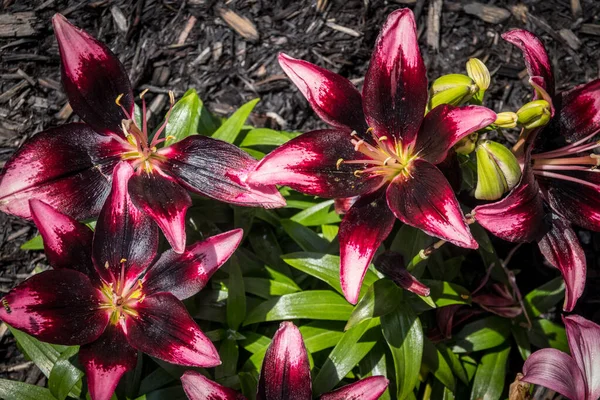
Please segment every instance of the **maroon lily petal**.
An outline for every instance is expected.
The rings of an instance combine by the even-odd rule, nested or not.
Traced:
[[[280,326],[267,350],[262,366],[257,391],[257,400],[311,400],[312,385],[308,357],[301,333],[292,322],[283,321]]]
[[[550,230],[538,243],[541,252],[549,263],[559,269],[566,284],[565,300],[563,308],[566,311],[572,311],[578,299],[582,294],[585,288],[586,274],[586,261],[584,252],[580,245],[576,234],[566,221],[559,217],[553,214],[552,227]]]
[[[588,390],[587,395],[587,399],[596,399],[600,397],[600,326],[595,323],[577,315],[570,315],[562,318],[565,324],[567,336],[571,354],[582,372],[587,383]]]
[[[392,12],[387,19],[378,37],[365,79],[363,90],[363,108],[369,126],[374,128],[377,135],[395,137],[402,140],[404,147],[413,144],[422,121],[428,98],[426,72],[417,41],[417,33],[413,14],[410,9],[404,8]]]
[[[195,371],[190,371],[185,372],[181,378],[184,390],[189,400],[247,400],[244,396],[231,389],[218,384]]]
[[[588,83],[573,88],[566,92],[560,93],[560,104],[558,114],[558,125],[560,134],[569,142],[573,142],[579,140],[600,130],[600,80],[597,79]]]
[[[135,368],[137,361],[137,351],[129,345],[120,324],[119,325],[109,324],[103,334],[95,341],[80,348],[79,355],[79,359],[85,370],[88,383],[88,387],[92,400],[110,400],[119,381],[124,373]]]
[[[377,400],[386,391],[389,382],[384,376],[372,376],[361,380],[352,384],[347,385],[332,392],[324,394],[320,397],[320,400],[346,400],[350,399],[373,400]]]
[[[403,222],[422,230],[427,234],[441,238],[461,247],[472,248],[478,248],[477,243],[471,234],[465,220],[455,195],[448,182],[440,171],[432,164],[421,159],[416,159],[411,163],[409,174],[400,174],[392,181],[387,190],[387,202],[394,215]]]
[[[534,77],[538,76],[543,78],[543,84],[542,88],[553,98],[555,91],[555,83],[551,64],[545,48],[543,44],[537,36],[530,32],[522,29],[513,29],[501,35],[503,39],[516,46],[522,51],[529,76]]]
[[[170,293],[155,293],[135,305],[135,310],[139,316],[128,316],[125,321],[126,327],[126,335],[129,342],[133,347],[152,356],[174,364],[203,367],[213,367],[220,364],[219,354],[212,343],[202,332],[194,320],[190,316],[183,303]]]
[[[133,169],[127,162],[121,162],[114,168],[112,190],[99,216],[95,232],[93,244],[93,258],[96,268],[106,282],[115,282],[121,275],[123,267],[126,275],[123,277],[127,283],[136,279],[151,263],[157,254],[158,242],[158,229],[156,225],[147,215],[136,208],[132,202],[128,193],[128,181],[134,173]]]
[[[381,183],[381,178],[367,178],[367,174],[355,176],[356,165],[340,163],[340,159],[346,161],[367,158],[355,150],[348,132],[330,129],[313,131],[305,133],[274,150],[261,160],[255,170],[249,177],[249,181],[267,185],[279,184],[288,186],[303,193],[323,197],[336,198],[351,197],[371,191],[378,187]]]
[[[25,281],[9,292],[1,301],[3,306],[0,310],[0,320],[5,322],[43,341],[65,345],[80,345],[94,341],[101,335],[108,323],[110,313],[100,309],[102,294],[91,283],[87,276],[75,270],[62,269],[46,271],[35,275]]]
[[[356,201],[358,200],[359,196],[353,196],[355,197],[339,198],[334,199],[334,208],[336,212],[336,213],[341,215],[346,214]]]
[[[60,14],[55,14],[52,20],[60,51],[62,67],[62,82],[73,110],[87,123],[98,132],[105,135],[110,134],[123,136],[121,125],[122,119],[130,119],[115,102],[118,96],[122,95],[120,102],[131,117],[134,111],[134,105],[132,89],[126,71],[117,57],[103,44],[81,29],[72,25]]]
[[[349,80],[337,74],[303,60],[295,59],[283,53],[279,53],[278,59],[280,66],[309,102],[313,109],[323,121],[336,128],[344,130],[354,130],[360,133],[365,132],[367,128],[363,111],[361,94]]]
[[[285,205],[285,200],[279,193],[274,185],[251,184],[246,182],[247,176],[257,166],[257,161],[248,154],[230,143],[200,135],[192,135],[183,140],[158,151],[168,159],[163,164],[163,168],[170,173],[189,190],[227,203],[245,206],[260,206],[266,208],[281,207]]]
[[[0,183],[0,211],[26,218],[31,217],[28,201],[33,198],[41,200],[78,220],[86,219],[97,216],[110,190],[110,176],[124,149],[123,145],[113,138],[101,136],[84,124],[75,123],[63,125],[37,134],[27,141],[11,158],[5,165]]]
[[[415,145],[415,151],[424,159],[435,165],[445,160],[448,150],[464,137],[493,123],[496,119],[496,114],[487,108],[478,106],[472,106],[456,107],[447,104],[443,104],[434,109],[426,115],[419,131]]]
[[[164,252],[159,259],[147,272],[143,280],[144,294],[149,295],[159,292],[168,292],[182,300],[194,295],[204,287],[214,272],[227,261],[234,252],[244,236],[242,229],[237,229],[210,237],[204,241],[198,242],[188,247],[182,254],[177,254],[172,250]]]
[[[420,282],[406,269],[403,257],[400,253],[392,251],[386,251],[377,257],[374,263],[377,269],[392,280],[395,284],[404,289],[419,295],[422,296],[429,296],[430,292],[430,288]]]
[[[185,218],[187,210],[192,204],[191,198],[186,190],[172,178],[161,174],[157,172],[153,173],[147,173],[143,171],[133,175],[129,180],[128,187],[129,194],[134,205],[147,214],[157,223],[175,252],[182,253],[185,249],[186,240],[185,223]]]
[[[340,225],[339,236],[341,261],[340,266],[340,282],[344,295],[349,302],[353,304],[357,303],[361,286],[368,267],[376,251],[389,234],[394,225],[395,219],[386,202],[384,189],[359,198],[344,217]]]
[[[64,268],[77,270],[88,276],[94,284],[99,283],[99,277],[92,262],[91,254],[93,237],[93,232],[89,227],[58,211],[42,201],[34,199],[30,201],[31,214],[35,223],[38,228],[43,239],[45,253],[51,266],[56,269]]]
[[[566,397],[572,400],[586,400],[586,390],[584,378],[575,361],[567,354],[558,350],[550,348],[547,348],[537,351],[530,355],[524,364],[523,369],[524,376],[521,379],[521,381],[543,386],[561,394]]]

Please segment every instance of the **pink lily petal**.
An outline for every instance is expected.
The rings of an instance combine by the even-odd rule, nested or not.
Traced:
[[[63,269],[46,271],[33,276],[19,285],[2,298],[2,306],[0,310],[0,320],[41,340],[52,343],[66,345],[80,345],[94,341],[101,335],[108,323],[109,313],[100,309],[102,294],[93,286],[88,278],[80,272],[73,270]]]
[[[245,206],[259,206],[265,208],[281,207],[285,205],[285,200],[279,193],[274,185],[268,185],[254,184],[246,182],[248,174],[255,168],[257,161],[248,154],[233,145],[223,141],[200,135],[192,135],[181,141],[158,151],[168,159],[161,165],[165,171],[170,173],[185,187],[189,190],[227,203]]]
[[[257,400],[311,400],[312,386],[308,356],[300,331],[292,322],[283,321],[280,326],[267,350],[262,366],[257,391]]]
[[[527,69],[530,77],[535,77],[540,76],[543,80],[538,83],[543,83],[542,88],[553,98],[555,91],[555,83],[551,64],[545,48],[543,44],[538,37],[528,31],[520,29],[514,29],[502,34],[502,38],[516,46],[522,51]]]
[[[353,196],[355,197],[338,198],[334,199],[334,208],[336,212],[336,213],[341,215],[346,214],[359,197],[360,196]]]
[[[392,230],[395,220],[386,203],[385,193],[383,189],[374,193],[360,197],[345,215],[341,223],[338,236],[340,244],[340,283],[345,297],[352,305],[357,303],[361,286],[369,264],[378,248]]]
[[[56,269],[66,268],[76,270],[86,275],[95,284],[100,283],[99,277],[92,262],[91,253],[93,236],[93,232],[89,227],[58,211],[42,201],[34,199],[30,201],[31,214],[35,223],[38,228],[43,239],[45,253],[51,266]]]
[[[120,102],[132,117],[134,106],[132,89],[126,71],[117,57],[103,44],[81,29],[68,22],[65,17],[60,14],[55,14],[52,20],[60,51],[62,67],[62,82],[73,110],[96,131],[102,134],[123,136],[121,125],[122,120],[128,118],[115,101],[119,95],[122,95]]]
[[[574,142],[600,130],[600,80],[596,79],[583,85],[578,86],[560,94],[558,109],[558,128],[561,135],[569,142]]]
[[[64,125],[37,134],[27,141],[11,158],[5,165],[0,183],[0,211],[26,218],[31,218],[28,200],[35,198],[42,201],[78,220],[88,219],[98,214],[110,190],[110,177],[123,149],[122,145],[112,138],[99,135],[86,125],[77,123]]]
[[[364,112],[369,126],[374,128],[376,135],[394,137],[401,139],[404,147],[413,144],[422,121],[428,98],[426,72],[417,41],[417,33],[413,14],[410,9],[404,8],[392,12],[387,19],[376,42],[375,47],[365,79],[363,88]]]
[[[386,391],[389,382],[384,376],[373,376],[372,377],[364,378],[357,382],[347,385],[336,390],[322,395],[319,400],[348,400],[352,399],[369,400],[377,400]]]
[[[568,316],[563,316],[570,350],[572,356],[582,372],[587,383],[587,399],[595,399],[600,398],[600,326],[595,323],[577,315],[570,315]]]
[[[576,234],[564,219],[553,214],[552,227],[550,230],[538,243],[541,252],[549,263],[559,269],[566,284],[565,300],[563,308],[566,311],[572,311],[578,299],[582,294],[585,288],[586,274],[586,261],[584,252],[580,245]]]
[[[135,174],[129,179],[128,188],[129,194],[134,205],[152,218],[159,226],[175,252],[182,253],[185,249],[186,240],[185,223],[185,218],[187,210],[192,204],[191,198],[186,190],[172,178],[161,174],[157,172],[147,173],[142,171]]]
[[[404,260],[401,254],[393,251],[386,251],[378,256],[374,262],[377,269],[391,279],[395,284],[404,289],[421,296],[429,296],[431,289],[419,281],[405,268]]]
[[[189,314],[182,302],[170,293],[156,293],[137,303],[135,307],[138,316],[131,316],[125,319],[125,332],[130,345],[138,350],[170,363],[188,366],[207,367],[213,367],[221,363],[218,353],[211,341],[204,335],[196,323]]]
[[[586,400],[586,388],[584,379],[575,361],[567,354],[558,350],[550,348],[535,351],[525,362],[523,368],[524,375],[521,379],[521,381],[543,386],[561,394],[566,397],[572,400]]]
[[[309,102],[312,108],[323,121],[336,128],[343,130],[356,131],[361,134],[366,131],[366,124],[363,112],[361,95],[354,85],[347,79],[337,74],[303,60],[295,59],[283,53],[279,53],[278,59],[280,66]]]
[[[355,164],[339,163],[340,159],[348,161],[367,158],[355,150],[348,132],[330,129],[307,132],[291,140],[273,151],[260,161],[254,172],[249,177],[249,181],[267,185],[279,184],[288,186],[303,193],[323,197],[336,198],[351,197],[371,191],[381,185],[381,178],[367,178],[367,174],[355,176],[354,172],[357,168]]]
[[[204,241],[198,242],[188,247],[182,254],[178,254],[173,250],[166,251],[147,272],[143,279],[144,293],[148,296],[158,292],[169,292],[179,299],[182,300],[194,295],[204,287],[214,272],[224,264],[234,252],[244,236],[242,229],[237,229],[210,237]]]
[[[247,400],[244,396],[231,389],[218,384],[195,371],[186,371],[181,378],[184,390],[189,400]]]
[[[155,223],[144,213],[136,208],[132,202],[128,193],[128,181],[134,173],[133,168],[126,162],[121,162],[114,168],[112,190],[99,216],[95,232],[93,244],[93,258],[96,268],[105,281],[114,282],[120,278],[124,267],[125,276],[121,277],[128,283],[135,281],[138,277],[151,263],[157,254],[158,242],[158,229]]]
[[[85,370],[87,379],[87,383],[91,398],[94,400],[110,400],[120,379],[125,372],[132,370],[136,367],[138,352],[129,345],[120,324],[117,325],[109,324],[103,334],[95,341],[89,344],[82,346],[79,351],[79,359]]]
[[[416,159],[412,163],[408,174],[400,174],[392,181],[387,190],[387,202],[394,215],[403,222],[422,230],[426,233],[448,241],[458,246],[476,249],[478,245],[469,230],[455,195],[448,182],[440,171],[432,164],[421,159]]]
[[[478,106],[473,106],[455,107],[451,105],[443,104],[434,109],[426,115],[419,131],[415,145],[415,151],[424,159],[433,164],[437,164],[445,160],[447,155],[448,150],[464,137],[493,123],[496,119],[496,114],[487,108]]]

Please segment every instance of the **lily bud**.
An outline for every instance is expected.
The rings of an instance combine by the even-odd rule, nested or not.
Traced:
[[[521,170],[518,161],[512,152],[504,146],[498,143],[491,141],[485,141],[479,144],[476,150],[477,160],[477,184],[475,192],[475,198],[485,200],[497,200],[505,193],[512,189],[519,181],[521,177]]]
[[[489,71],[485,64],[480,60],[476,58],[472,58],[467,62],[466,67],[468,76],[473,80],[480,90],[484,91],[488,89],[490,85],[491,79]]]
[[[467,155],[471,153],[475,150],[477,139],[478,141],[478,134],[479,133],[475,132],[468,135],[462,139],[458,141],[454,147],[455,151],[460,154]]]
[[[526,129],[531,129],[543,126],[547,124],[551,117],[551,105],[545,100],[535,100],[524,105],[517,111],[518,121],[519,125]]]
[[[473,79],[465,75],[459,74],[449,74],[440,77],[433,82],[430,92],[430,96],[429,109],[432,109],[441,104],[459,105],[467,101],[480,90]]]
[[[403,258],[401,254],[393,251],[388,251],[378,256],[374,263],[377,269],[378,270],[390,278],[397,286],[421,296],[429,296],[430,292],[430,288],[417,280],[405,267]]]
[[[497,114],[497,118],[494,123],[497,127],[506,129],[515,128],[517,125],[518,119],[518,115],[513,112],[503,112]]]

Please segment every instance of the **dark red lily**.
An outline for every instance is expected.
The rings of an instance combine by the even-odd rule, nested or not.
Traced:
[[[300,331],[292,322],[282,322],[267,350],[261,369],[256,398],[258,400],[312,400],[312,385],[308,355]],[[194,371],[188,371],[182,376],[183,388],[190,400],[245,400],[245,397],[228,388],[224,387]],[[345,400],[349,399],[376,400],[385,392],[389,382],[384,376],[372,376],[320,396],[320,400]]]
[[[349,80],[310,63],[281,54],[279,58],[280,65],[304,95],[318,115],[333,128],[305,133],[280,147],[265,157],[250,176],[249,181],[261,184],[283,184],[307,194],[333,198],[360,196],[346,214],[341,224],[339,235],[341,250],[341,283],[346,299],[355,304],[366,269],[376,250],[392,229],[395,217],[430,234],[463,247],[476,248],[477,244],[470,232],[451,186],[436,165],[444,160],[449,149],[463,137],[492,123],[496,117],[494,112],[482,107],[441,105],[425,115],[428,96],[426,73],[418,46],[414,17],[410,9],[399,9],[389,16],[377,40],[361,95]]]
[[[79,359],[85,369],[92,400],[109,400],[121,376],[136,365],[138,350],[172,363],[189,366],[210,367],[220,364],[218,352],[188,313],[181,300],[192,296],[204,287],[211,276],[234,252],[242,238],[242,231],[238,229],[215,236],[187,247],[181,255],[171,250],[164,253],[155,261],[159,237],[156,224],[134,206],[127,190],[127,183],[135,172],[127,162],[121,162],[115,167],[112,190],[102,210],[94,234],[88,227],[39,200],[30,200],[32,216],[42,235],[48,259],[54,269],[37,274],[12,290],[2,299],[1,320],[44,341],[65,345],[81,345]]]
[[[556,349],[548,348],[535,351],[524,363],[522,381],[543,386],[561,394],[571,400],[597,400],[600,396],[600,326],[578,315],[571,315],[563,318],[565,325],[570,351],[570,355]]]
[[[268,207],[281,207],[286,203],[274,187],[254,186],[245,183],[245,176],[256,166],[256,160],[232,144],[199,135],[194,135],[161,149],[166,122],[150,137],[145,116],[146,107],[143,101],[141,128],[132,117],[134,110],[134,98],[130,82],[123,66],[115,55],[104,45],[82,30],[72,25],[62,15],[58,14],[52,18],[62,61],[62,82],[72,108],[86,122],[68,124],[39,133],[29,140],[6,164],[0,184],[0,210],[25,218],[31,218],[28,201],[33,198],[41,200],[79,220],[96,217],[109,193],[113,167],[121,160],[126,160],[137,170],[129,183],[129,189],[133,202],[156,221],[175,250],[180,253],[185,249],[185,214],[192,202],[187,190],[233,204]]]
[[[503,38],[521,49],[533,84],[536,88],[536,96],[547,100],[552,108],[552,118],[546,127],[531,131],[526,139],[522,155],[523,171],[520,183],[503,200],[475,208],[475,217],[482,226],[500,238],[514,242],[524,242],[537,241],[541,251],[550,264],[558,268],[563,276],[566,286],[564,310],[571,311],[584,290],[586,275],[586,258],[571,224],[572,223],[593,231],[600,231],[600,170],[596,169],[598,157],[593,151],[600,146],[599,142],[592,140],[600,129],[600,79],[555,95],[554,79],[549,58],[541,41],[533,34],[524,30],[513,30],[504,34]]]

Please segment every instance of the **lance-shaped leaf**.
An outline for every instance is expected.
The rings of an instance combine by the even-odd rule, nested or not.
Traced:
[[[231,389],[218,384],[212,381],[195,371],[186,371],[181,378],[181,379],[185,393],[190,400],[245,400],[246,398],[242,395]]]

